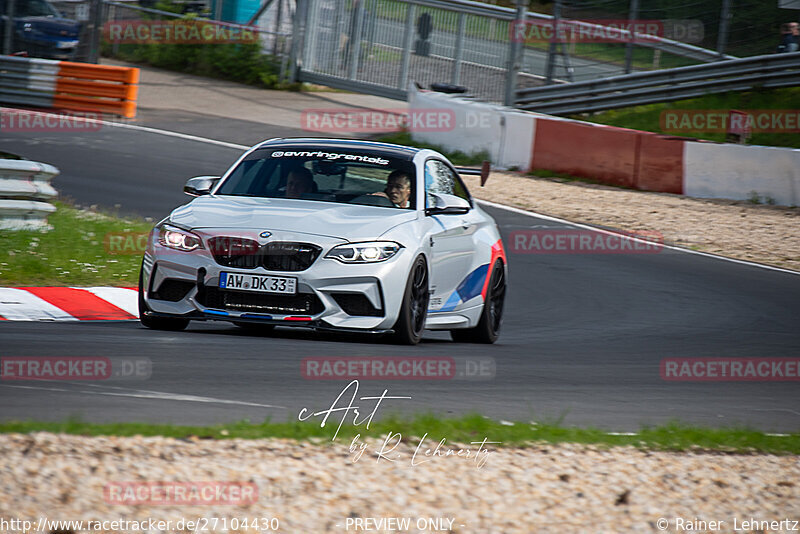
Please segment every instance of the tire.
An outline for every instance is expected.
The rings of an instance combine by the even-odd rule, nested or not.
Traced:
[[[138,290],[138,305],[140,322],[144,327],[155,330],[176,331],[184,330],[189,324],[189,319],[169,318],[146,316],[145,312],[152,311],[148,308],[144,299],[143,268],[143,264],[140,270]]]
[[[468,329],[455,329],[450,331],[453,341],[460,342],[491,344],[498,339],[501,325],[503,308],[506,290],[505,271],[502,261],[498,259],[493,266],[485,301],[478,325]]]
[[[237,321],[233,321],[233,324],[238,327],[247,332],[267,334],[272,332],[276,326],[273,324],[266,324],[249,322]]]
[[[394,341],[399,344],[410,345],[416,345],[421,340],[424,329],[430,295],[427,265],[423,256],[419,256],[414,262],[410,271],[403,297],[399,316],[393,328],[394,332]]]

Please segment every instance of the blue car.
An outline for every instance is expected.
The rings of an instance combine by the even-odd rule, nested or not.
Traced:
[[[26,53],[26,56],[52,59],[69,60],[74,59],[78,44],[81,27],[80,22],[70,19],[64,18],[60,12],[46,0],[17,0],[15,4],[14,21],[14,36],[12,44],[12,53]],[[0,0],[0,43],[4,43],[4,35],[7,19],[7,0]]]

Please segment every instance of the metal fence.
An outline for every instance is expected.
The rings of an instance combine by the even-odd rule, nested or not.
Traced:
[[[502,101],[508,76],[509,50],[508,42],[509,26],[514,17],[513,13],[475,6],[471,8],[453,3],[428,1],[421,4],[397,0],[355,0],[349,3],[333,0],[308,0],[300,5],[307,10],[299,14],[304,37],[303,50],[299,67],[299,80],[364,91],[392,98],[405,99],[409,83],[415,82],[426,87],[438,83],[466,86],[471,94],[490,101]]]
[[[566,25],[596,33],[610,30],[601,22],[580,22],[567,16],[580,14],[572,8],[559,13],[564,0],[555,0],[555,15],[550,15],[460,0],[299,0],[294,34],[299,37],[298,80],[403,99],[411,81],[427,87],[433,83],[463,85],[471,95],[486,101],[512,103],[514,91],[551,83],[560,83],[608,77],[634,71],[661,67],[661,56],[668,67],[732,58],[716,51],[669,37],[684,37],[671,30],[670,36],[662,34],[655,39],[647,39],[635,31],[621,30],[617,41],[600,43],[552,42],[518,37],[515,32],[518,27],[549,29]],[[675,28],[680,21],[662,21],[661,27]]]

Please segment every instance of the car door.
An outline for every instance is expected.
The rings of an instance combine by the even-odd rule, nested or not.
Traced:
[[[474,255],[474,234],[477,228],[474,213],[470,212],[466,214],[449,214],[429,215],[431,222],[429,226],[430,230],[432,263],[430,267],[431,283],[431,299],[429,308],[431,312],[455,310],[462,303],[463,285],[470,274]],[[444,193],[458,196],[470,202],[469,194],[455,171],[441,159],[431,158],[425,162],[425,196],[426,208],[431,205],[430,193]]]

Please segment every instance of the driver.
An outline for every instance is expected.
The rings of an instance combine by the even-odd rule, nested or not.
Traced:
[[[301,167],[292,170],[288,175],[285,191],[285,198],[297,199],[308,193],[314,192],[314,182],[312,173],[308,169]]]
[[[383,192],[379,192],[373,193],[373,195],[386,197],[392,202],[395,207],[403,208],[407,208],[411,205],[409,201],[411,193],[411,180],[407,172],[398,169],[389,174],[387,178],[387,183]]]

